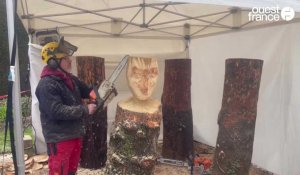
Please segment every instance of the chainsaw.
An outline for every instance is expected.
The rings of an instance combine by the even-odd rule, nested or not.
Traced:
[[[210,175],[206,170],[206,165],[204,164],[196,164],[196,165],[192,163],[188,163],[180,160],[170,159],[162,158],[157,159],[157,161],[162,164],[165,164],[174,166],[183,167],[187,167],[188,169],[191,173],[191,175]]]
[[[126,55],[117,66],[112,73],[109,78],[110,79],[104,80],[100,85],[98,89],[97,86],[94,86],[92,91],[91,91],[89,95],[90,99],[90,103],[95,103],[97,106],[95,112],[96,112],[100,109],[104,109],[108,104],[117,94],[117,92],[114,86],[114,84],[116,80],[126,65],[128,61],[129,55]],[[64,40],[64,37],[61,37],[59,41],[58,50],[60,52],[65,53],[70,56],[79,48]]]
[[[97,107],[96,108],[96,112],[100,109],[104,109],[108,104],[117,94],[117,92],[114,86],[114,84],[116,80],[126,65],[128,61],[129,55],[126,55],[117,66],[114,70],[113,72],[108,79],[103,81],[100,85],[98,89],[97,90],[97,86],[94,86],[93,89],[90,94],[90,100],[96,102]]]

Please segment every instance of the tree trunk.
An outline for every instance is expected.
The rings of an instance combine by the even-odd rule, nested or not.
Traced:
[[[162,153],[163,157],[173,159],[181,160],[185,160],[192,154],[193,150],[193,125],[191,103],[191,59],[172,59],[165,61],[165,75],[163,92],[162,99],[163,125],[163,144]]]
[[[158,157],[157,148],[157,142],[159,134],[161,117],[161,110],[154,113],[144,113],[136,112],[125,109],[118,106],[116,113],[115,127],[111,135],[110,139],[109,162],[106,171],[106,175],[115,175],[119,174],[126,175],[152,175],[153,173],[155,164]]]
[[[83,145],[80,164],[82,168],[92,168],[94,169],[104,167],[107,159],[107,109],[97,112],[84,120],[84,125],[86,133],[83,138]],[[102,82],[105,78],[105,74],[104,59],[97,57],[89,57],[83,56],[76,58],[77,64],[78,77],[83,81],[88,84],[94,84],[97,82]]]
[[[251,59],[227,59],[226,64],[224,86],[222,105],[218,118],[219,130],[214,158],[213,175],[222,175],[226,174],[231,175],[244,175],[248,174],[251,163],[253,147],[254,136],[257,106],[260,82],[263,64],[263,60]]]

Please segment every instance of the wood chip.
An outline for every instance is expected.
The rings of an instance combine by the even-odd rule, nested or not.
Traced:
[[[12,172],[6,172],[6,175],[14,175],[16,173]]]
[[[14,172],[15,169],[13,163],[12,166],[11,164],[9,168],[7,168],[7,171],[12,172]]]
[[[25,165],[27,165],[34,161],[34,160],[31,156],[29,159],[25,161]]]
[[[9,165],[10,167],[12,163],[6,162],[2,163],[0,163],[0,169],[4,169],[3,168],[5,169],[9,167]]]
[[[24,156],[24,160],[25,162],[28,158],[28,155],[26,153]]]
[[[40,163],[49,161],[48,160],[48,155],[44,154],[40,155],[33,156],[34,161]]]
[[[48,164],[47,164],[43,166],[44,169],[48,169],[48,167],[49,169]]]
[[[43,168],[43,165],[35,162],[32,168],[32,172],[33,171],[39,170]]]
[[[24,171],[26,172],[24,173],[28,174],[32,174],[32,170],[30,169]]]
[[[26,170],[31,168],[32,167],[34,163],[34,159],[33,158],[29,158],[29,159],[25,161],[25,168]]]

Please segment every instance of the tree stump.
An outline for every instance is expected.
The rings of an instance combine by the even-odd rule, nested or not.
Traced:
[[[95,169],[99,168],[104,167],[107,159],[107,109],[95,113],[89,117],[84,120],[85,134],[83,138],[83,146],[82,150],[80,163],[81,167],[86,168],[90,168]],[[94,57],[81,56],[76,58],[77,64],[78,77],[87,84],[93,85],[97,82],[101,82],[105,79],[105,75],[104,58]]]
[[[213,175],[222,175],[226,174],[231,175],[244,175],[248,174],[251,163],[253,147],[254,136],[257,107],[258,98],[263,62],[262,60],[252,59],[227,59],[226,62],[224,86],[222,105],[218,118],[219,130],[216,147],[214,158]]]
[[[180,160],[185,160],[192,154],[193,150],[193,124],[191,104],[191,59],[173,59],[171,60],[165,60],[165,72],[164,85],[162,99],[163,125],[163,142],[162,153],[163,157],[168,158]]]
[[[115,127],[111,135],[110,140],[110,149],[108,155],[108,159],[109,159],[106,170],[106,174],[111,175],[121,174],[124,175],[152,175],[156,161],[158,157],[157,148],[157,141],[159,134],[160,128],[161,114],[160,110],[154,113],[143,113],[131,111],[122,108],[118,105],[116,113]]]

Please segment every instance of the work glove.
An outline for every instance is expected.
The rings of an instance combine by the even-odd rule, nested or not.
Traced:
[[[118,94],[116,89],[113,84],[106,80],[104,80],[101,84],[98,90],[95,86],[94,88],[90,93],[90,102],[92,103],[96,103],[98,107],[102,108],[103,109],[111,102],[114,97]]]
[[[88,106],[87,104],[88,110],[89,115],[95,114],[94,113],[96,110],[96,106],[97,108],[96,104],[90,103],[92,104],[88,104]]]

